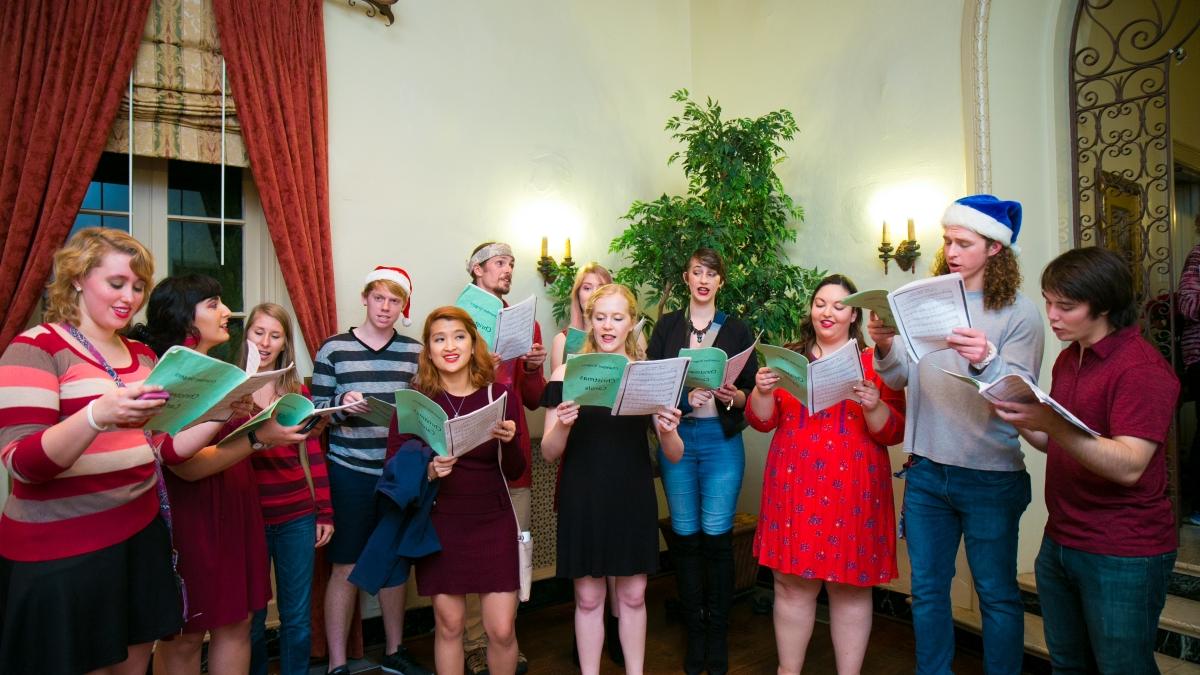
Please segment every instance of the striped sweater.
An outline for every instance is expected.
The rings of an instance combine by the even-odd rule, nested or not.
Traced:
[[[340,405],[346,392],[354,391],[394,403],[393,395],[396,390],[407,388],[416,372],[421,346],[419,342],[394,332],[392,340],[379,350],[374,350],[357,339],[352,330],[332,337],[322,345],[315,360],[311,386],[313,402],[318,408]],[[360,416],[335,414],[329,428],[329,460],[350,469],[379,476],[386,459],[388,427],[373,425]]]
[[[0,357],[0,459],[13,477],[13,489],[0,516],[0,556],[15,561],[46,561],[93,552],[124,541],[148,525],[158,512],[154,454],[141,429],[116,429],[100,433],[70,467],[60,467],[48,457],[41,443],[44,431],[85,407],[89,402],[117,386],[105,370],[88,355],[47,324],[41,324],[16,337]],[[133,358],[130,365],[116,370],[124,383],[130,386],[146,379],[157,359],[151,350],[141,343],[123,340]]]
[[[315,508],[318,524],[332,524],[333,516],[326,465],[319,438],[315,436],[306,440],[305,449],[312,478],[312,492],[301,461],[299,450],[296,446],[276,446],[255,453],[250,457],[257,483],[264,521],[268,525],[278,525],[313,513]],[[306,389],[300,392],[307,396],[310,392]]]
[[[1188,367],[1200,362],[1200,243],[1192,248],[1187,256],[1179,282],[1178,291],[1178,306],[1180,314],[1184,317],[1181,335],[1181,346],[1184,365]]]

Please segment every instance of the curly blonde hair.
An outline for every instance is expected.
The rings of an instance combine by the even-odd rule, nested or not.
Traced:
[[[585,317],[592,326],[592,330],[588,331],[587,337],[581,353],[596,353],[601,351],[595,339],[595,326],[592,322],[596,303],[605,297],[614,296],[621,296],[627,303],[627,313],[631,324],[635,324],[637,317],[637,303],[633,294],[626,286],[613,283],[598,287],[589,298],[585,308]],[[631,329],[625,339],[624,349],[626,356],[632,360],[642,360],[644,357],[638,343],[639,333]]]
[[[145,246],[124,231],[97,227],[90,227],[79,231],[66,242],[54,255],[52,276],[46,287],[47,291],[44,303],[43,320],[48,323],[66,322],[77,324],[80,318],[79,309],[79,293],[74,285],[94,268],[100,265],[105,255],[111,252],[123,253],[131,256],[130,268],[145,285],[143,301],[150,296],[153,284],[154,265],[152,256]],[[140,305],[132,309],[135,313],[140,309]]]
[[[985,263],[983,288],[985,309],[998,310],[1010,305],[1015,301],[1022,282],[1022,274],[1016,257],[1008,246],[1001,245],[999,252],[989,257]],[[931,270],[934,275],[942,275],[950,273],[944,255],[944,248],[939,246]],[[995,240],[984,237],[985,248],[989,248]]]

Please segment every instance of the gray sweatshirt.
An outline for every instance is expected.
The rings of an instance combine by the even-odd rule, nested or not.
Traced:
[[[986,382],[992,382],[1009,373],[1020,373],[1037,382],[1044,349],[1044,333],[1041,313],[1032,301],[1019,293],[1013,304],[996,311],[984,309],[982,291],[967,292],[967,301],[973,327],[980,329],[997,348],[997,357],[979,372],[953,350],[936,351],[913,363],[898,337],[884,359],[875,351],[875,370],[893,390],[908,385],[904,450],[943,464],[981,470],[1016,471],[1025,469],[1017,429],[996,417],[987,401],[967,384],[956,380],[939,369],[967,375]]]

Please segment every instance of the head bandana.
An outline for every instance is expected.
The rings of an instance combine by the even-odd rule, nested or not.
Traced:
[[[473,275],[473,267],[481,264],[494,257],[503,255],[516,258],[515,257],[510,246],[507,243],[497,242],[488,245],[482,248],[473,255],[467,263],[466,267],[467,273]]]

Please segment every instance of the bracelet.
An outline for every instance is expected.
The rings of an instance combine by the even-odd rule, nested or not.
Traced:
[[[998,353],[997,347],[990,340],[987,343],[988,350],[983,360],[976,364],[970,364],[977,370],[983,370],[997,357]]]
[[[97,432],[101,432],[108,431],[111,427],[108,425],[101,425],[96,422],[93,415],[93,407],[96,400],[92,400],[85,408],[86,412],[86,419],[89,426]]]

